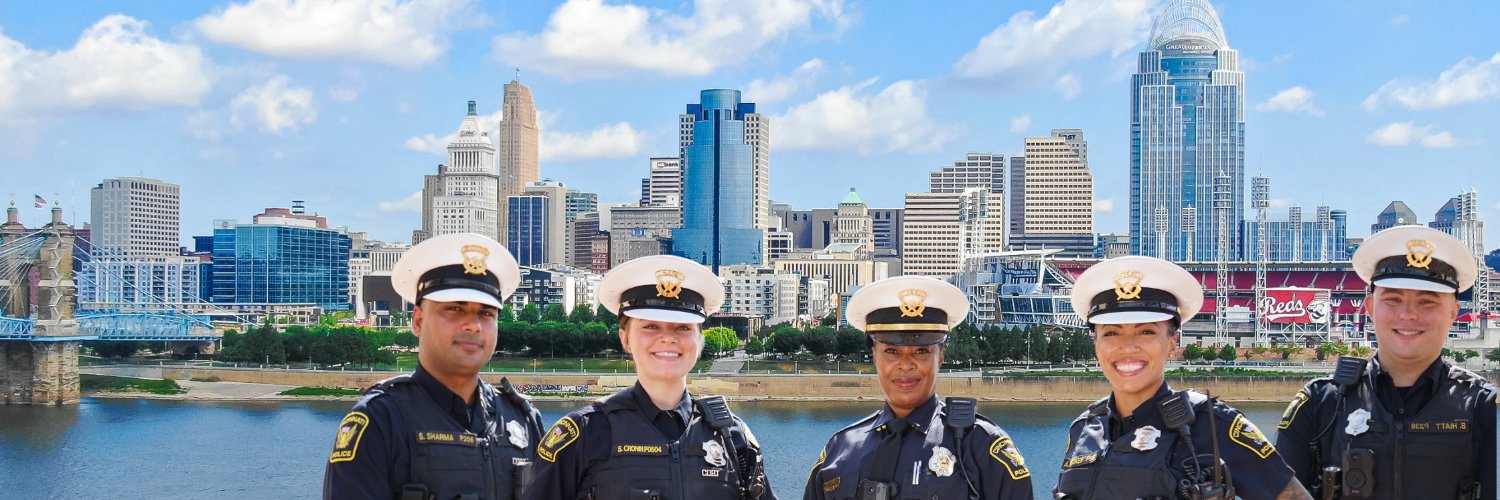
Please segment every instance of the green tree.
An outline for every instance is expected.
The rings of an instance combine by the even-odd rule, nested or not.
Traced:
[[[532,324],[539,323],[542,319],[542,315],[539,306],[535,303],[527,303],[517,314],[517,321]]]
[[[803,343],[802,337],[806,334],[796,328],[782,328],[773,333],[766,342],[765,347],[767,351],[783,355],[789,356],[801,350]]]
[[[410,330],[397,331],[394,340],[395,345],[408,348],[413,348],[418,346],[419,340]]]
[[[595,321],[594,313],[592,308],[585,304],[580,303],[575,306],[569,314],[567,318],[568,322],[580,325],[590,323]]]
[[[541,319],[544,321],[563,322],[568,320],[567,313],[563,308],[561,304],[554,303],[546,306],[543,310]]]
[[[762,336],[756,335],[758,336],[752,336],[746,343],[745,352],[750,355],[758,355],[765,352],[765,343],[763,340]]]
[[[502,322],[516,321],[516,314],[512,305],[508,304],[504,304],[499,311],[497,317],[497,321]]]
[[[839,321],[838,322],[837,310],[831,310],[826,316],[822,317],[819,321],[820,326],[824,326],[831,327],[838,325]]]
[[[1190,344],[1185,346],[1182,353],[1182,357],[1184,361],[1194,361],[1202,358],[1202,349],[1195,344]]]
[[[603,323],[612,327],[619,324],[618,317],[602,305],[599,305],[595,311],[595,318],[602,323]]]
[[[1231,362],[1235,361],[1238,357],[1238,351],[1232,344],[1225,344],[1219,351],[1217,356],[1219,360]]]
[[[1500,362],[1500,347],[1491,350],[1486,353],[1485,354],[1486,359],[1493,362]]]
[[[836,353],[838,345],[835,331],[832,327],[820,326],[802,335],[802,346],[814,355],[821,356],[828,356]]]
[[[835,352],[840,356],[844,356],[853,359],[860,359],[869,354],[870,347],[868,338],[865,333],[853,328],[842,328],[835,331],[835,341],[836,347]]]
[[[713,327],[704,331],[705,343],[705,351],[711,355],[716,356],[723,353],[731,351],[738,346],[738,336],[732,329],[725,327]]]
[[[1068,351],[1068,358],[1073,361],[1090,361],[1094,360],[1095,356],[1094,348],[1091,336],[1085,331],[1079,330],[1070,332],[1067,337]]]
[[[1033,362],[1047,358],[1049,353],[1048,346],[1050,338],[1045,334],[1043,326],[1037,325],[1030,328],[1026,335],[1027,341],[1024,347],[1028,362]]]
[[[1292,342],[1288,341],[1277,345],[1272,350],[1280,355],[1283,360],[1289,360],[1290,356],[1301,354],[1304,349]]]
[[[132,356],[139,350],[146,348],[146,343],[138,341],[101,341],[88,344],[92,349],[95,355],[105,358],[127,358]]]

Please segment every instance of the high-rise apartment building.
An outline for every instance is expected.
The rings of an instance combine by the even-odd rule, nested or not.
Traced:
[[[509,196],[521,194],[526,185],[539,180],[539,130],[536,110],[530,89],[519,81],[518,77],[504,86],[504,100],[501,120],[498,126],[498,161],[499,189],[496,200],[499,214],[508,214],[505,204]],[[507,234],[503,219],[497,232],[502,235]]]
[[[1063,249],[1062,256],[1087,257],[1094,255],[1094,238],[1093,181],[1085,159],[1087,144],[1080,129],[1054,129],[1050,137],[1029,137],[1025,139],[1025,159],[1020,172],[1020,191],[1011,191],[1012,207],[1019,198],[1021,213],[1011,213],[1012,226],[1009,247],[1013,249]],[[1013,224],[1019,219],[1019,227]]]
[[[729,89],[702,90],[700,103],[687,105],[686,113],[680,116],[680,156],[683,161],[683,228],[673,231],[673,253],[696,261],[716,270],[723,264],[760,264],[764,254],[764,230],[770,227],[771,201],[769,195],[769,120],[757,113],[753,103],[741,102],[741,92]]]
[[[1130,110],[1130,241],[1132,254],[1155,256],[1173,261],[1219,259],[1221,219],[1227,234],[1227,258],[1232,258],[1240,237],[1234,229],[1245,216],[1244,159],[1245,144],[1244,99],[1244,74],[1238,70],[1238,53],[1229,47],[1222,24],[1209,0],[1173,0],[1158,11],[1152,27],[1149,49],[1138,56],[1138,71],[1132,77]]]
[[[106,179],[91,190],[91,224],[93,252],[94,256],[113,256],[180,255],[180,189],[178,185],[154,179],[134,177],[115,178]]]
[[[640,201],[639,206],[680,207],[682,195],[682,170],[680,158],[664,157],[650,158],[650,175],[642,180]]]
[[[413,241],[418,243],[428,238],[453,233],[476,233],[498,240],[501,214],[496,199],[499,188],[499,178],[494,167],[496,150],[477,113],[475,101],[468,101],[468,110],[453,141],[447,146],[448,164],[439,166],[437,175],[424,176],[423,228],[413,233]]]

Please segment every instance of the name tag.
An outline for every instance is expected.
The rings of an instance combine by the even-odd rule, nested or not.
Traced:
[[[477,436],[471,433],[459,433],[427,431],[417,431],[416,436],[417,443],[428,444],[445,444],[472,447],[477,447]]]
[[[666,454],[666,447],[661,445],[642,445],[622,444],[617,446],[615,453],[618,455],[635,455],[658,456]]]
[[[1469,432],[1469,421],[1465,420],[1456,420],[1454,421],[1420,422],[1414,422],[1410,423],[1409,430],[1413,432],[1430,432],[1435,433],[1454,432],[1456,433]]]
[[[1063,464],[1063,468],[1074,468],[1094,463],[1098,457],[1098,453],[1090,453],[1090,454],[1067,458]]]

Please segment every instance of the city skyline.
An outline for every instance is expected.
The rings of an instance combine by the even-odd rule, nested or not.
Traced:
[[[264,23],[287,5],[262,1],[203,5],[89,4],[62,12],[24,3],[0,13],[0,54],[16,62],[0,71],[0,171],[13,174],[0,193],[15,199],[27,224],[45,223],[48,214],[28,208],[31,195],[60,200],[76,226],[89,218],[88,189],[107,178],[147,177],[182,186],[182,239],[212,233],[211,222],[301,200],[331,222],[387,241],[405,241],[420,224],[421,179],[440,163],[464,102],[474,100],[492,123],[517,67],[539,110],[542,136],[540,176],[598,195],[601,203],[634,202],[648,158],[673,154],[681,105],[708,88],[736,88],[776,125],[771,140],[771,198],[799,210],[833,207],[854,186],[872,209],[901,207],[906,192],[922,192],[928,173],[973,150],[1022,155],[1024,138],[1063,128],[1082,129],[1089,138],[1098,233],[1128,233],[1128,87],[1137,54],[1145,49],[1156,2],[1067,1],[1005,5],[978,4],[917,13],[876,4],[788,2],[788,11],[760,5],[570,3],[514,9],[461,1],[345,4],[344,18],[388,18],[407,31],[369,34],[331,32],[319,39],[291,36],[298,23]],[[1500,42],[1482,34],[1500,18],[1500,7],[1367,5],[1360,8],[1280,2],[1222,2],[1214,4],[1245,74],[1246,176],[1270,176],[1274,215],[1290,204],[1348,210],[1351,237],[1362,237],[1386,204],[1403,200],[1425,225],[1449,199],[1474,186],[1484,219],[1500,221],[1500,180],[1484,173],[1500,152],[1495,114],[1500,93]],[[724,35],[678,30],[675,25],[734,18],[751,20]],[[576,31],[609,17],[622,20],[622,40],[591,39]],[[554,40],[571,36],[585,50],[570,53]],[[1500,232],[1489,232],[1486,248],[1496,248]],[[142,65],[148,54],[164,64]]]

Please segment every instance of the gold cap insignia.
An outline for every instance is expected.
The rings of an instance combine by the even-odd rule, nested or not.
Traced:
[[[655,272],[657,282],[656,286],[657,296],[669,298],[678,298],[682,290],[682,281],[685,277],[682,273],[675,270],[667,269],[662,269]]]
[[[897,294],[900,302],[901,317],[921,317],[925,309],[924,302],[928,295],[926,291],[914,288],[903,290]]]
[[[1436,246],[1430,241],[1421,239],[1407,240],[1405,244],[1407,250],[1406,259],[1409,266],[1423,269],[1427,269],[1433,260],[1432,253],[1436,250]]]
[[[481,245],[466,245],[461,248],[463,259],[464,273],[469,274],[482,275],[486,273],[487,269],[487,264],[486,260],[490,254],[489,249]]]
[[[1133,270],[1127,270],[1115,275],[1112,279],[1115,285],[1114,290],[1118,300],[1129,300],[1139,298],[1142,291],[1140,284],[1143,278],[1143,273]]]

